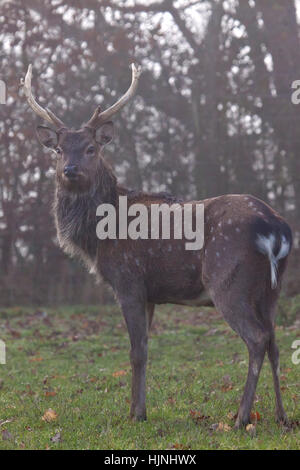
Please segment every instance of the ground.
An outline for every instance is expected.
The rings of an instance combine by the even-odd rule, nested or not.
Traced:
[[[300,339],[300,326],[277,327],[277,336],[281,354],[281,382],[284,404],[289,418],[294,421],[294,428],[288,429],[276,424],[274,414],[274,397],[270,367],[266,359],[263,367],[253,410],[253,427],[247,431],[233,431],[234,418],[245,382],[247,370],[247,352],[243,343],[214,310],[167,305],[157,309],[149,344],[149,358],[147,388],[148,422],[135,423],[129,422],[130,368],[128,355],[129,341],[123,320],[117,306],[69,307],[38,309],[18,307],[0,310],[0,338],[6,342],[7,364],[0,366],[0,449],[300,449],[299,375],[300,364],[296,365],[291,361],[293,340]]]

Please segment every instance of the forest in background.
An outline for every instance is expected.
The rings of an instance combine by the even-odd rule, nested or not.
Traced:
[[[143,69],[136,98],[115,119],[115,141],[105,151],[105,156],[114,168],[119,180],[130,188],[158,191],[167,191],[185,199],[197,199],[229,193],[251,193],[267,202],[287,219],[294,231],[294,250],[284,291],[289,295],[299,294],[300,164],[299,148],[300,107],[291,102],[292,82],[300,79],[300,43],[296,4],[294,0],[141,0],[137,1],[123,0],[48,0],[11,0],[0,3],[0,79],[7,84],[7,103],[0,108],[0,304],[42,304],[106,302],[112,297],[104,286],[95,284],[92,278],[78,262],[67,258],[57,245],[51,209],[53,197],[55,158],[40,147],[35,136],[35,125],[43,124],[29,108],[19,89],[20,78],[24,76],[29,63],[33,64],[33,90],[41,105],[48,106],[67,124],[76,128],[89,118],[98,103],[107,108],[127,89],[130,81],[129,63],[137,62]]]

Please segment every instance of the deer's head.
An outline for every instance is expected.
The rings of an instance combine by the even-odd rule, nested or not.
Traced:
[[[102,112],[99,106],[98,106],[89,121],[78,130],[69,129],[65,125],[54,113],[47,108],[42,108],[36,101],[32,94],[31,88],[32,66],[29,65],[25,79],[20,81],[28,102],[33,111],[50,124],[53,127],[37,126],[37,135],[39,140],[43,146],[55,152],[57,156],[56,176],[58,184],[62,186],[65,190],[73,192],[83,192],[88,191],[95,182],[95,178],[97,174],[101,174],[106,167],[106,164],[101,155],[101,149],[113,139],[113,124],[110,119],[134,96],[137,86],[141,70],[132,63],[132,81],[130,86],[126,93],[113,105],[108,109]]]

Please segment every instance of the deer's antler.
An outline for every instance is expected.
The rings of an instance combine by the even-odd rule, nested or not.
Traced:
[[[97,107],[94,113],[88,122],[87,126],[95,128],[99,127],[102,124],[110,119],[114,115],[121,110],[134,95],[136,91],[138,83],[139,78],[141,74],[141,67],[136,65],[132,63],[131,65],[132,73],[132,79],[131,84],[129,88],[126,92],[118,101],[105,111],[101,112],[100,106]]]
[[[55,115],[52,111],[47,108],[45,109],[38,104],[33,95],[31,89],[32,70],[32,66],[30,63],[24,80],[22,77],[20,83],[26,97],[29,105],[35,113],[43,119],[47,121],[51,124],[59,128],[65,127],[65,124],[57,117]]]

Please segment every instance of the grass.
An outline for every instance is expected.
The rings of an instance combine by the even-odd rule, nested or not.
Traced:
[[[167,305],[157,309],[150,339],[147,390],[148,422],[134,424],[128,420],[130,391],[129,341],[123,320],[116,306],[78,307],[39,310],[17,307],[0,311],[0,336],[7,344],[7,365],[0,365],[0,449],[300,449],[300,428],[285,429],[276,424],[274,416],[274,396],[269,363],[264,362],[253,410],[261,415],[255,429],[255,435],[245,431],[234,431],[232,427],[247,373],[247,352],[243,343],[213,309],[199,309]],[[293,340],[300,338],[299,327],[279,327],[276,331],[281,354],[282,394],[287,413],[292,420],[299,420],[299,379],[300,365],[294,365],[291,360]],[[53,410],[55,419],[49,422],[41,419],[49,408]]]

